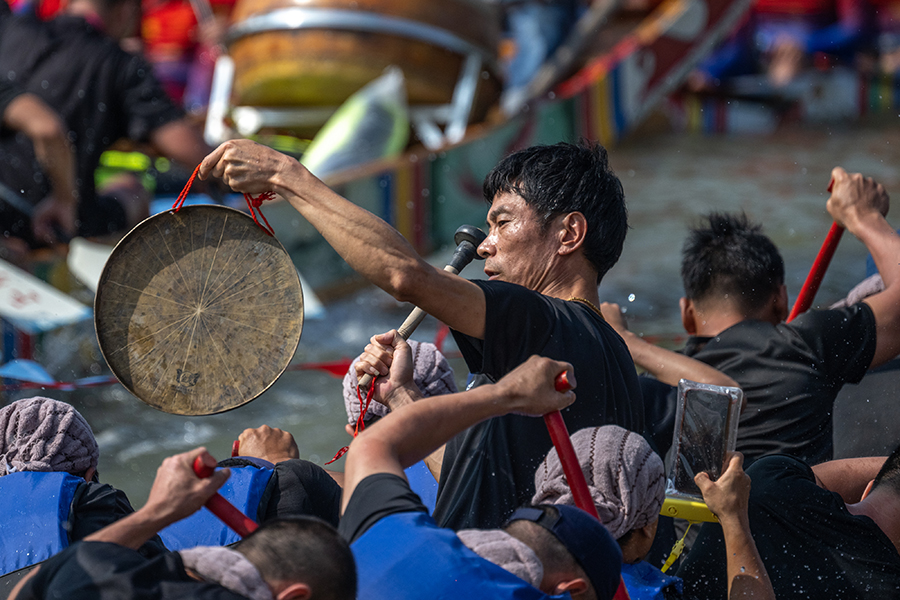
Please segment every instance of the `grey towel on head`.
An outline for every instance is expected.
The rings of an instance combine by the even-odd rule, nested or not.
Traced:
[[[412,352],[414,373],[412,378],[425,397],[454,393],[458,392],[453,372],[446,358],[434,344],[407,340]],[[343,381],[343,395],[349,423],[356,423],[360,413],[360,404],[357,392],[358,380],[353,366],[360,358],[361,354],[351,362],[351,366]],[[369,406],[365,418],[366,420],[374,416],[385,416],[389,411],[388,407],[378,402],[373,400]]]
[[[543,565],[533,549],[523,542],[500,529],[490,530],[461,530],[457,532],[457,536],[463,544],[478,555],[522,579],[538,589],[543,579]]]
[[[99,456],[98,446],[90,427],[82,415],[69,404],[40,396],[14,402],[0,410],[0,476],[17,471],[66,472],[80,475],[90,467],[97,467]]]
[[[179,551],[184,566],[196,573],[206,581],[216,583],[235,593],[246,597],[252,600],[273,600],[273,594],[255,566],[239,552],[225,547],[213,547],[202,546]]]
[[[628,532],[657,521],[665,494],[665,476],[663,462],[642,436],[614,425],[579,430],[571,437],[574,448],[601,520],[615,539],[619,539]],[[574,505],[574,501],[555,448],[554,447],[538,468],[535,477],[535,494],[531,502]]]

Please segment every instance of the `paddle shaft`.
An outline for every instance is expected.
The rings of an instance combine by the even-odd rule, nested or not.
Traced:
[[[544,415],[544,419],[553,444],[556,449],[567,481],[572,492],[575,505],[600,521],[598,513],[573,446],[561,413],[557,410]],[[555,387],[557,391],[565,391],[571,388],[565,370],[555,378]],[[612,600],[630,600],[630,596],[625,586],[624,580],[620,578],[620,582]]]
[[[553,444],[557,451],[565,475],[573,495],[575,505],[593,516],[599,521],[599,515],[590,493],[582,470],[561,413],[557,410],[544,415],[544,419]],[[565,371],[558,375],[555,381],[556,391],[566,391],[571,388]]]
[[[807,310],[811,305],[845,229],[838,224],[833,223],[816,257],[809,273],[793,306],[787,319],[788,323]],[[833,191],[834,180],[832,179],[827,188],[828,193]]]
[[[239,535],[244,538],[258,528],[258,524],[244,514],[219,494],[215,493],[205,504],[207,508],[211,512]],[[212,475],[215,469],[204,464],[198,455],[193,464],[193,469],[196,475],[201,478],[206,478]]]

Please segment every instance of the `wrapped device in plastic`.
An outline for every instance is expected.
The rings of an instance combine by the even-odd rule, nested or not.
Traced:
[[[734,452],[743,394],[741,388],[698,383],[683,379],[679,382],[673,443],[674,455],[669,471],[666,495],[702,501],[702,496],[694,481],[694,476],[701,472],[707,472],[712,480],[716,480],[724,470],[727,452]]]

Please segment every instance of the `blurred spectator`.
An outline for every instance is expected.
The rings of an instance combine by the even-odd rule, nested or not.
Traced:
[[[46,23],[31,15],[7,17],[0,22],[0,72],[23,93],[31,93],[55,110],[66,126],[68,139],[75,149],[75,178],[78,188],[77,234],[87,236],[98,236],[125,230],[147,215],[146,200],[100,195],[95,188],[94,175],[102,151],[124,136],[139,142],[148,142],[158,151],[190,168],[199,163],[208,150],[197,129],[185,120],[182,113],[166,96],[146,61],[121,49],[117,41],[134,33],[140,14],[139,0],[70,0],[64,14]],[[0,225],[7,236],[23,237],[32,244],[43,243],[31,235],[29,207],[36,207],[53,192],[51,177],[41,166],[37,148],[25,134],[3,129],[0,133],[0,182],[15,194],[0,213]],[[8,94],[4,99],[8,103],[16,98]],[[4,115],[9,104],[0,106]]]
[[[764,72],[773,86],[782,87],[790,83],[804,69],[815,63],[819,66],[830,65],[838,61],[852,64],[857,52],[869,39],[873,31],[872,11],[866,0],[756,0],[748,16],[738,30],[689,77],[689,86],[696,91],[713,87],[729,77]]]
[[[505,14],[505,28],[514,45],[513,53],[506,66],[505,90],[501,99],[501,106],[519,106],[531,80],[543,64],[565,40],[577,21],[579,14],[580,0],[500,0]]]
[[[143,0],[142,6],[143,12],[141,27],[144,55],[153,66],[155,74],[171,98],[190,112],[201,112],[208,105],[214,62],[221,52],[225,32],[234,0],[214,0],[212,4],[207,0]]]
[[[900,3],[896,0],[870,0],[874,7],[877,30],[877,41],[878,65],[880,72],[887,74],[895,74],[900,72]]]

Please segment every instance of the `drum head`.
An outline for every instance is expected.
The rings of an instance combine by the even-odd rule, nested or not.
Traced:
[[[297,270],[278,240],[266,234],[247,214],[222,206],[198,205],[161,213],[142,222],[120,241],[110,256],[103,271],[95,300],[95,325],[101,351],[118,380],[139,399],[164,412],[185,415],[206,415],[230,410],[251,401],[273,384],[287,367],[298,346],[303,321],[302,294]]]

